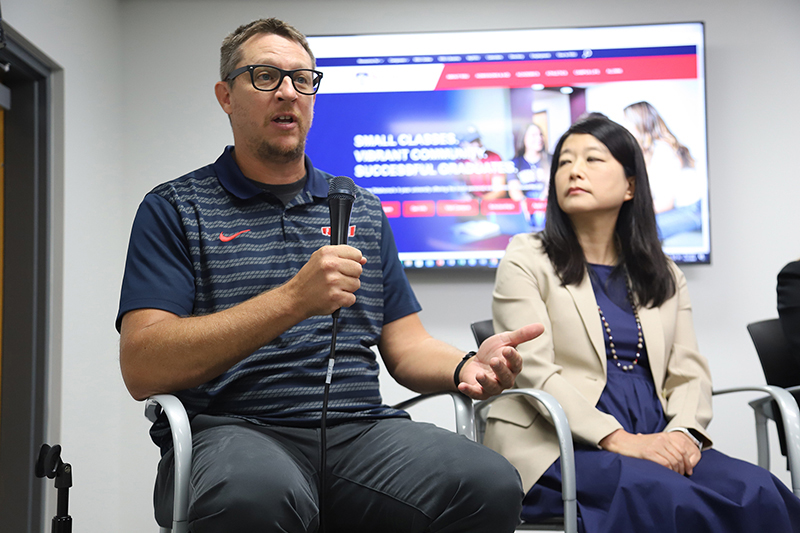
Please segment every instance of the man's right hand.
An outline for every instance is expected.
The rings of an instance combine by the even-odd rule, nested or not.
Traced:
[[[362,267],[366,261],[359,250],[348,245],[324,246],[313,253],[309,260],[291,280],[284,287],[291,292],[290,300],[296,303],[298,309],[302,310],[304,316],[328,315],[340,308],[352,306],[356,300],[354,293],[361,287],[360,278]]]

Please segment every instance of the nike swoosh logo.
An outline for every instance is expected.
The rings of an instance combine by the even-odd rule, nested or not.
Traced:
[[[241,231],[229,236],[225,236],[223,232],[220,233],[219,237],[220,241],[224,242],[228,242],[234,239],[244,233],[251,231],[252,230],[249,229]]]

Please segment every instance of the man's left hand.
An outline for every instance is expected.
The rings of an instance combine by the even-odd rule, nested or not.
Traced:
[[[468,360],[461,370],[460,375],[461,382],[458,387],[459,391],[474,399],[480,400],[489,398],[514,385],[515,379],[522,368],[522,359],[516,348],[519,344],[529,341],[539,336],[544,330],[544,326],[538,323],[534,323],[510,332],[499,333],[485,340],[476,355]]]

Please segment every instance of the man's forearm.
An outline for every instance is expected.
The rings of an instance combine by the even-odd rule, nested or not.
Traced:
[[[341,307],[355,304],[354,292],[361,286],[359,280],[365,260],[357,249],[347,246],[325,246],[313,253],[308,263],[288,282],[228,309],[206,316],[181,318],[171,313],[154,309],[142,309],[126,313],[122,321],[120,345],[120,362],[125,383],[134,398],[143,399],[153,394],[173,392],[202,384],[216,377],[296,324],[312,316],[329,314]]]
[[[131,395],[139,400],[158,393],[168,393],[200,385],[216,377],[306,317],[296,311],[284,290],[278,288],[253,298],[234,307],[209,315],[183,318],[167,312],[153,309],[142,309],[129,312],[123,317],[120,344],[120,361],[123,377]]]

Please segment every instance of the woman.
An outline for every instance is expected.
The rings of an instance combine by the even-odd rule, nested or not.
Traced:
[[[711,417],[711,383],[707,361],[698,353],[685,277],[661,251],[644,160],[639,144],[625,128],[605,118],[590,118],[573,125],[560,140],[555,151],[550,178],[546,225],[543,233],[519,235],[512,240],[497,272],[493,306],[495,331],[506,331],[534,321],[545,324],[545,334],[519,347],[525,365],[515,384],[549,391],[561,404],[568,416],[576,447],[579,528],[586,533],[642,531],[657,532],[711,531],[715,532],[800,531],[800,500],[767,471],[709,449],[711,441],[705,429]],[[517,397],[498,400],[491,409],[484,443],[506,456],[519,470],[527,493],[522,518],[534,521],[562,513],[560,470],[557,440],[552,423],[528,401]]]
[[[627,106],[624,110],[625,124],[636,138],[642,149],[649,178],[660,237],[666,239],[676,234],[701,229],[701,200],[703,195],[702,184],[695,170],[695,161],[687,147],[680,143],[654,106],[644,100]]]
[[[523,209],[527,216],[531,226],[535,230],[541,230],[544,224],[545,206],[547,195],[547,183],[550,170],[550,158],[547,148],[547,142],[541,128],[533,123],[529,123],[523,130],[515,134],[515,155],[512,160],[517,170],[516,175],[510,175],[508,179],[508,194],[510,198],[522,202]],[[523,200],[527,198],[542,200],[531,205]]]

